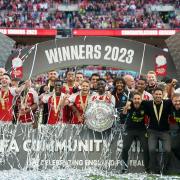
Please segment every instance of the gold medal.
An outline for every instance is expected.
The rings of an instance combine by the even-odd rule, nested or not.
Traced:
[[[55,92],[53,96],[54,106],[54,116],[56,117],[57,116],[59,111],[60,111],[60,107],[62,103],[61,98],[60,96],[58,104],[57,102],[56,96],[57,97],[55,94]]]
[[[1,100],[1,105],[3,110],[5,110],[5,104],[4,100],[5,99]]]
[[[0,102],[3,110],[5,110],[5,99],[8,95],[9,90],[7,89],[4,93],[2,97],[2,91],[0,91]]]
[[[24,110],[26,109],[27,105],[27,101],[29,96],[28,92],[26,93],[25,94],[23,97],[20,97],[21,101],[21,107],[20,108]]]
[[[67,84],[63,84],[63,86],[65,89],[65,94],[70,94],[70,90],[68,85]]]
[[[153,107],[156,118],[159,124],[159,120],[160,121],[163,109],[163,100],[161,103],[159,111],[159,115],[157,112],[157,109],[155,104],[153,100]]]

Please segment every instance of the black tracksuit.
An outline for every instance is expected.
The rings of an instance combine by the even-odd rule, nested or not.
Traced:
[[[128,159],[128,152],[131,146],[134,139],[137,138],[138,138],[141,144],[143,150],[143,154],[144,160],[145,169],[148,170],[149,158],[148,146],[148,142],[146,134],[146,129],[144,121],[145,113],[143,105],[141,105],[137,110],[132,103],[131,108],[126,115],[121,114],[121,118],[125,120],[125,125],[126,129],[123,140],[122,161],[123,160],[126,165],[127,165]]]
[[[171,114],[176,122],[177,126],[177,128],[171,137],[171,141],[172,145],[171,143],[172,147],[172,150],[177,158],[180,160],[180,110],[176,110],[173,106],[171,113],[173,114]]]

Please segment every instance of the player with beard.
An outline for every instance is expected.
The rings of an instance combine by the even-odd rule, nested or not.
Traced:
[[[58,79],[58,75],[56,71],[52,70],[53,71],[49,71],[48,74],[48,79],[46,84],[42,86],[41,87],[39,91],[39,95],[41,100],[41,95],[45,96],[44,95],[44,93],[47,94],[50,92],[52,92],[54,89],[54,84],[57,79]],[[42,108],[41,106],[42,110],[42,124],[46,124],[48,119],[48,104],[44,103],[43,104],[42,106],[41,104]]]
[[[112,94],[115,98],[115,107],[117,110],[119,114],[120,115],[123,109],[123,108],[126,104],[128,100],[132,99],[132,93],[125,89],[126,84],[124,79],[122,78],[116,78],[114,81],[114,89],[112,93]],[[124,123],[122,119],[121,123]]]
[[[54,83],[54,89],[53,93],[49,93],[48,95],[42,96],[42,102],[46,104],[48,104],[48,115],[47,124],[54,125],[55,125],[60,122],[62,122],[63,112],[63,108],[65,104],[67,97],[64,93],[61,92],[63,84],[63,82],[58,80],[57,79]]]
[[[0,96],[0,121],[3,122],[12,122],[13,118],[13,111],[12,106],[13,108],[13,101],[14,97],[20,93],[25,87],[25,85],[20,86],[22,87],[16,88],[12,88],[10,87],[11,79],[9,74],[5,73],[4,73],[1,79]]]
[[[173,107],[171,111],[171,114],[175,121],[178,126],[178,129],[177,129],[174,137],[173,135],[171,139],[172,141],[171,140],[172,146],[172,150],[178,159],[180,160],[180,95],[179,93],[175,93],[172,98]]]
[[[171,113],[172,101],[170,100],[163,100],[163,90],[160,88],[156,87],[154,90],[153,95],[153,101],[144,101],[143,103],[144,107],[149,119],[148,132],[148,144],[149,148],[150,166],[150,171],[153,173],[158,173],[160,172],[164,174],[167,174],[168,170],[168,166],[170,158],[171,146],[170,136],[169,131],[169,117]],[[161,141],[163,146],[163,150],[162,159],[160,166],[160,170],[159,168],[156,161],[156,148],[159,141],[160,139]]]
[[[73,114],[72,123],[75,124],[80,124],[84,123],[84,113],[88,104],[88,101],[90,97],[90,92],[89,94],[90,88],[90,82],[87,80],[83,80],[81,84],[81,89],[78,93],[74,94],[71,95],[68,100],[69,100],[69,102],[73,110]]]
[[[93,73],[90,78],[90,84],[91,82],[90,86],[90,90],[94,92],[97,92],[97,82],[100,78],[100,75],[96,73]]]
[[[125,106],[121,115],[121,119],[125,119],[126,124],[124,136],[123,141],[122,159],[124,164],[124,166],[122,172],[123,173],[127,171],[128,167],[128,152],[132,144],[134,139],[138,139],[140,142],[143,150],[143,154],[145,170],[147,172],[149,172],[149,160],[148,143],[148,139],[146,135],[146,129],[144,121],[145,117],[145,113],[144,106],[140,103],[142,103],[142,97],[140,93],[136,92],[135,92],[133,96],[132,102],[129,108]]]
[[[40,90],[39,91],[39,95],[41,95],[43,93],[48,92],[46,91],[52,92],[54,88],[54,84],[55,82],[58,78],[58,73],[54,70],[52,70],[48,72],[48,79],[45,85],[41,86]]]
[[[66,77],[66,83],[64,83],[62,88],[62,92],[66,94],[71,95],[71,94],[77,92],[74,90],[75,86],[75,72],[71,71],[68,71]]]

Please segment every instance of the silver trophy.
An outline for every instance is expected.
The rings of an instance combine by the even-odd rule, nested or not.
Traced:
[[[85,123],[88,127],[88,128],[98,132],[102,132],[112,127],[114,121],[116,116],[115,117],[116,112],[114,107],[110,104],[104,101],[96,100],[95,100],[87,106],[87,108],[85,112]]]

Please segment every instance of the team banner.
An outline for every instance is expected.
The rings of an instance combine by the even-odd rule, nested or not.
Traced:
[[[158,66],[158,72],[163,75],[168,75],[176,77],[176,70],[172,60],[168,53],[162,50],[152,46],[134,41],[125,39],[110,37],[76,37],[72,38],[67,38],[49,41],[37,44],[25,51],[21,51],[13,57],[17,62],[14,60],[12,65],[12,59],[8,60],[6,64],[6,70],[12,71],[17,69],[22,66],[23,75],[23,79],[27,79],[31,77],[48,71],[54,69],[61,69],[71,67],[86,65],[98,65],[121,68],[124,69],[129,69],[145,74],[150,70],[155,70]],[[163,59],[163,65],[160,60]]]
[[[101,133],[93,131],[87,128],[86,125],[68,125],[62,124],[53,126],[41,125],[37,129],[33,129],[31,124],[27,125],[17,124],[19,125],[0,124],[0,170],[6,170],[14,168],[19,169],[33,170],[66,168],[70,167],[82,169],[87,168],[97,168],[103,170],[107,170],[120,172],[123,166],[123,162],[121,159],[121,154],[123,146],[123,131],[114,127]],[[143,167],[142,152],[139,141],[133,143],[129,153],[129,168],[131,172],[142,172],[144,171]],[[172,172],[178,172],[180,169],[180,161],[173,156],[172,162],[170,166]]]

